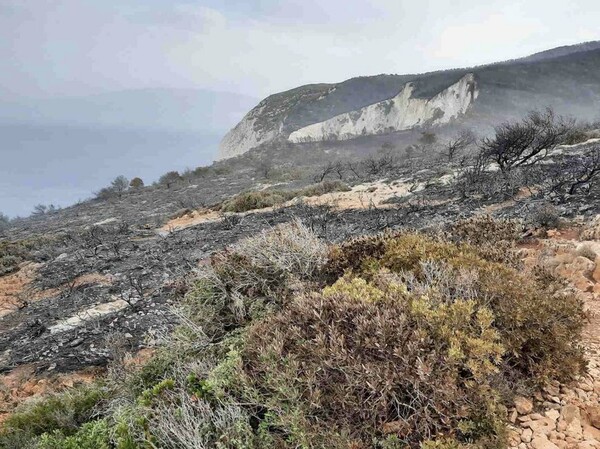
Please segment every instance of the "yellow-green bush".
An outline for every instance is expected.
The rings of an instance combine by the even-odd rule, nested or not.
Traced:
[[[260,209],[274,206],[285,202],[292,198],[288,192],[269,190],[262,191],[254,191],[242,193],[223,203],[220,209],[225,212],[243,212],[251,210]]]
[[[296,192],[294,196],[297,197],[303,196],[307,197],[324,195],[328,193],[337,192],[343,192],[352,190],[343,182],[338,180],[333,181],[324,181],[306,187]]]
[[[382,268],[396,273],[411,273],[418,279],[423,277],[423,268],[428,262],[443,263],[456,279],[463,273],[468,272],[477,279],[473,287],[477,300],[487,303],[494,315],[494,325],[501,334],[503,343],[508,350],[504,360],[506,371],[539,382],[549,378],[558,378],[566,380],[581,372],[584,365],[579,337],[586,318],[581,300],[574,295],[565,293],[561,282],[548,282],[547,277],[540,279],[541,271],[527,273],[512,267],[512,263],[499,263],[494,252],[489,249],[465,244],[451,243],[413,233],[401,233],[394,235],[367,238],[336,247],[325,269],[336,272],[352,271],[366,277]],[[362,256],[358,259],[357,252],[362,252]]]
[[[483,305],[470,299],[447,302],[432,289],[429,295],[415,296],[386,271],[373,274],[371,282],[356,278],[343,278],[323,292],[295,298],[283,311],[251,327],[242,356],[245,375],[258,395],[258,402],[270,411],[270,426],[278,430],[274,436],[278,447],[369,447],[374,440],[384,439],[390,428],[403,443],[415,446],[434,434],[451,434],[463,440],[489,438],[501,445],[503,440],[502,417],[505,410],[499,403],[492,383],[500,371],[504,350],[500,335],[493,326],[493,313]]]

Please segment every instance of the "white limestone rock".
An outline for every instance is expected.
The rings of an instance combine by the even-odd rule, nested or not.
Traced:
[[[474,75],[470,73],[461,78],[458,82],[445,89],[430,99],[418,98],[413,98],[414,83],[407,83],[395,98],[370,105],[358,110],[342,114],[325,121],[307,126],[291,133],[288,140],[295,143],[303,142],[333,140],[347,140],[361,136],[381,134],[409,129],[420,126],[445,124],[465,113],[479,95]]]

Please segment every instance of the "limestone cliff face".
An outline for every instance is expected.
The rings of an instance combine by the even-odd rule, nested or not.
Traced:
[[[265,105],[260,103],[256,108],[252,109],[223,139],[220,144],[218,159],[225,159],[243,154],[250,149],[275,138],[280,134],[280,129],[272,128],[260,127],[257,122],[262,115]]]
[[[413,98],[414,83],[410,82],[404,85],[403,89],[394,98],[370,105],[356,111],[342,114],[325,121],[313,124],[290,133],[289,140],[296,143],[303,142],[334,140],[346,140],[361,136],[381,134],[409,129],[421,126],[431,126],[444,124],[465,113],[479,95],[474,75],[470,73],[464,76],[457,82],[429,99],[419,98]]]
[[[218,158],[223,159],[239,155],[261,145],[288,139],[292,142],[322,142],[388,133],[426,126],[445,126],[448,122],[473,129],[488,129],[497,123],[518,118],[532,110],[551,106],[560,114],[588,120],[597,113],[600,102],[600,43],[587,44],[556,49],[519,60],[509,61],[479,67],[410,75],[381,75],[353,78],[336,84],[311,84],[274,94],[264,99],[223,139]]]

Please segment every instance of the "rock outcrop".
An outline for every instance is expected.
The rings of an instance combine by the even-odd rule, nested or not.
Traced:
[[[219,159],[224,159],[240,155],[264,142],[272,140],[280,133],[281,129],[265,128],[257,126],[257,122],[265,109],[265,104],[261,104],[249,112],[223,139],[220,145],[219,154]]]
[[[458,82],[443,90],[430,99],[412,97],[415,86],[412,82],[407,83],[395,97],[363,108],[359,110],[339,115],[323,122],[310,125],[300,129],[290,134],[289,139],[293,143],[314,141],[337,140],[345,140],[363,136],[382,134],[410,129],[421,126],[431,126],[445,124],[465,113],[478,96],[478,92],[474,74],[470,73],[461,78]]]

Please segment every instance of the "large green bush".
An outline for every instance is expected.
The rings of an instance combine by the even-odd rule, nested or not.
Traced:
[[[472,300],[448,301],[431,290],[429,295],[418,296],[411,293],[389,273],[379,272],[370,283],[361,278],[342,279],[320,293],[296,298],[281,312],[253,327],[249,334],[243,355],[245,375],[259,396],[259,402],[270,411],[271,424],[279,433],[273,436],[285,447],[364,447],[393,433],[405,444],[416,445],[435,434],[448,434],[464,440],[486,438],[502,441],[502,413],[506,411],[499,404],[492,383],[499,370],[504,351],[499,334],[492,326],[493,316],[490,310]]]
[[[494,313],[494,326],[500,333],[507,352],[504,362],[506,372],[520,379],[540,383],[549,378],[569,379],[582,371],[584,364],[579,339],[586,317],[581,300],[573,294],[567,293],[560,282],[548,282],[548,278],[540,279],[541,272],[525,273],[506,263],[497,262],[496,254],[485,247],[481,248],[462,243],[449,243],[417,234],[401,233],[394,235],[360,239],[335,248],[326,269],[327,273],[341,273],[348,270],[366,277],[382,268],[401,274],[409,273],[420,281],[432,276],[424,271],[430,262],[443,264],[445,270],[451,272],[451,277],[472,276],[475,280],[471,288],[476,300],[484,302]],[[360,263],[345,255],[361,252]]]

